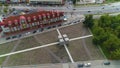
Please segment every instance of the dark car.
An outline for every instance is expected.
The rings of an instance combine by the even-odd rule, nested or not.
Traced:
[[[12,39],[17,38],[17,36],[12,36]]]
[[[104,7],[101,8],[104,9]]]
[[[12,38],[8,37],[5,39],[8,40]]]
[[[105,61],[104,64],[105,65],[110,65],[110,62],[109,61]]]
[[[72,10],[77,10],[75,8]]]
[[[20,34],[19,36],[18,34],[18,38],[19,38],[23,35]]]
[[[37,32],[38,31],[33,31],[33,34]]]
[[[92,11],[87,11],[90,12]]]
[[[78,64],[78,68],[80,68],[84,66],[84,64]]]

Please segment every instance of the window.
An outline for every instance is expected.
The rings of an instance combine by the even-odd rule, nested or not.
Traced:
[[[54,18],[55,16],[55,14],[51,14],[53,15]]]
[[[46,19],[46,15],[44,14],[43,13],[43,18]]]
[[[24,24],[25,22],[25,20],[23,19],[21,19],[21,24]]]
[[[28,22],[31,22],[31,20],[29,16],[28,18]]]
[[[36,16],[33,17],[34,21],[36,20]]]
[[[8,21],[8,25],[11,26],[12,24],[12,22],[10,21]]]
[[[58,17],[60,15],[58,11],[57,14]]]
[[[48,18],[50,18],[50,14],[49,13],[47,14]]]
[[[18,26],[18,21],[17,20],[14,21],[16,26],[17,24]]]
[[[41,15],[39,15],[39,19],[41,20]]]

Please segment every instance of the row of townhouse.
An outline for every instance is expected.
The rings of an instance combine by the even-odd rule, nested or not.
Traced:
[[[11,16],[5,19],[3,19],[0,23],[0,27],[2,30],[2,31],[5,35],[9,35],[10,33],[10,35],[18,32],[18,33],[22,32],[26,32],[32,30],[36,30],[34,29],[38,30],[37,29],[43,30],[44,28],[53,27],[51,26],[61,25],[63,23],[64,19],[64,13],[63,12],[53,11],[38,11],[40,12],[35,12],[30,14],[26,14],[17,16]]]

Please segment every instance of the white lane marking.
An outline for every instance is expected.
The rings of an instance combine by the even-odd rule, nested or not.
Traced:
[[[1,57],[3,57],[16,54],[25,52],[37,49],[49,46],[54,45],[59,43],[60,42],[56,42],[52,43],[40,46],[31,48],[26,49],[18,51],[5,54],[1,55],[0,56]]]
[[[85,36],[79,37],[70,39],[69,41],[72,41],[81,39],[86,38],[93,36],[94,35],[87,35]]]
[[[66,45],[67,44],[64,44],[65,49],[72,63],[74,63],[74,61]],[[64,39],[62,35],[59,30],[60,29],[56,29],[58,33],[62,38],[63,39]],[[65,42],[65,40],[63,41]]]

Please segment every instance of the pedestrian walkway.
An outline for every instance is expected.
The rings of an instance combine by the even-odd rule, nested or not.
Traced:
[[[73,63],[65,63],[51,64],[46,64],[32,65],[28,65],[16,66],[2,67],[3,68],[78,68],[77,65],[81,63],[91,63],[91,66],[89,67],[83,67],[86,68],[120,68],[120,60],[116,61],[115,60],[111,61],[110,59],[111,64],[109,65],[104,65],[104,61],[106,60],[91,60],[87,61],[81,61]]]

